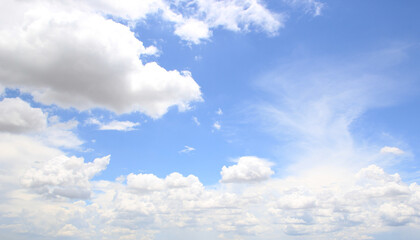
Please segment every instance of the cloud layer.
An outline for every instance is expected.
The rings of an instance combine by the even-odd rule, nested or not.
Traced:
[[[82,158],[61,156],[50,159],[37,166],[21,165],[21,168],[26,169],[20,179],[21,185],[20,189],[6,192],[13,198],[3,198],[0,209],[8,221],[2,227],[16,233],[19,224],[26,223],[31,227],[27,231],[47,237],[70,236],[74,239],[90,239],[95,236],[105,239],[125,238],[132,239],[161,239],[158,234],[168,232],[175,227],[187,232],[192,231],[201,232],[205,235],[216,233],[222,239],[237,236],[252,239],[273,235],[289,239],[296,235],[303,235],[316,239],[363,239],[390,226],[414,226],[420,224],[420,187],[416,184],[405,184],[398,174],[389,174],[375,164],[369,166],[338,180],[311,181],[302,177],[272,178],[268,162],[255,157],[243,157],[238,160],[238,164],[231,167],[222,169],[222,182],[215,187],[205,187],[195,175],[184,176],[175,172],[161,179],[153,174],[130,174],[115,181],[91,181],[92,177],[105,169],[109,162],[109,156],[96,159],[92,162],[86,164]],[[226,177],[230,170],[231,174],[241,172],[249,175],[235,175],[235,184],[230,183]],[[90,204],[80,201],[68,201],[64,199],[90,198]],[[323,171],[323,175],[335,175],[331,172]],[[45,221],[43,218],[53,218],[54,221]],[[58,213],[60,218],[54,218]],[[251,181],[255,184],[247,184]]]

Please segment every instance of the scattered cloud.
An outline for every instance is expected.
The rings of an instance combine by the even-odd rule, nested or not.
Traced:
[[[200,123],[197,117],[193,116],[195,117],[192,117],[192,119],[197,126],[200,126]]]
[[[405,153],[404,151],[396,147],[392,147],[386,146],[380,149],[380,153],[384,154],[391,153],[389,154],[401,155]]]
[[[221,108],[218,108],[218,110],[216,112],[217,115],[223,115],[223,112]]]
[[[178,152],[181,153],[188,153],[192,151],[195,151],[196,149],[192,147],[186,145],[181,151]]]
[[[219,121],[217,121],[213,124],[213,128],[217,130],[220,130],[221,128],[221,123],[220,125]]]

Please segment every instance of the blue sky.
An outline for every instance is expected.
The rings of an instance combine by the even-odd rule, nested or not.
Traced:
[[[0,15],[0,157],[0,236],[9,239],[327,239],[416,239],[420,231],[420,186],[419,152],[420,56],[419,3],[412,1],[401,3],[395,1],[247,0],[151,0],[114,2],[110,0],[54,2],[43,0],[32,2],[6,0]]]

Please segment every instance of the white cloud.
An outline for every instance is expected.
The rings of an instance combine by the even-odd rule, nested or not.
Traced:
[[[217,115],[223,115],[223,112],[221,108],[218,108],[218,110],[216,112]]]
[[[114,120],[107,124],[103,125],[100,126],[100,130],[110,130],[127,131],[131,131],[136,129],[133,127],[140,125],[139,123],[136,123],[128,121],[116,121]]]
[[[24,173],[26,169],[31,167],[35,164],[42,163],[47,160],[59,156],[63,154],[60,150],[47,146],[37,139],[35,138],[24,135],[20,135],[5,133],[0,133],[0,167],[1,171],[0,178],[0,189],[3,189],[2,191],[6,192],[4,189],[18,189],[19,179]]]
[[[107,130],[126,131],[132,131],[137,129],[135,128],[134,127],[141,125],[137,122],[125,121],[120,121],[114,120],[108,123],[103,123],[96,119],[92,118],[91,118],[87,120],[86,123],[95,125],[99,126],[99,130]]]
[[[289,159],[290,164],[286,170],[298,174],[322,166],[339,166],[355,170],[362,167],[368,160],[372,163],[380,162],[384,158],[373,157],[378,154],[370,152],[375,147],[367,148],[353,139],[352,132],[360,130],[351,128],[353,122],[370,108],[389,105],[397,101],[405,90],[392,76],[387,75],[382,72],[394,67],[401,62],[401,55],[404,55],[405,49],[397,47],[365,54],[363,58],[359,58],[337,64],[332,60],[317,61],[316,59],[288,63],[280,66],[260,79],[258,85],[268,92],[267,97],[269,101],[263,102],[256,107],[260,122],[265,126],[266,131],[282,142],[279,148],[282,158]],[[282,143],[287,140],[287,144]]]
[[[160,10],[165,9],[166,5],[165,1],[159,0],[150,0],[134,1],[128,0],[117,2],[110,0],[101,0],[89,1],[77,0],[73,2],[77,5],[83,4],[94,11],[100,11],[106,14],[109,14],[127,19],[134,20],[140,20],[146,18],[148,15],[156,13]]]
[[[397,155],[401,155],[405,153],[404,151],[396,147],[392,147],[386,146],[382,148],[381,147],[380,153],[384,154],[388,153]]]
[[[192,151],[195,151],[196,149],[192,147],[186,145],[181,151],[178,152],[183,153],[188,153]]]
[[[164,180],[161,179],[152,174],[134,174],[132,173],[127,176],[127,186],[132,189],[134,189],[138,191],[156,191],[163,190],[164,188]]]
[[[274,35],[283,24],[283,15],[270,12],[260,1],[254,0],[220,1],[203,1],[203,0],[167,2],[159,0],[137,1],[124,1],[117,4],[112,1],[102,0],[86,2],[77,0],[60,3],[53,3],[41,0],[29,2],[23,1],[18,2],[9,0],[4,3],[1,13],[0,38],[0,83],[3,87],[18,88],[33,95],[36,101],[46,104],[55,104],[61,107],[73,107],[82,110],[99,107],[108,109],[119,114],[138,111],[157,119],[165,114],[171,106],[177,106],[182,111],[188,109],[191,102],[202,101],[200,88],[189,72],[173,70],[168,71],[154,62],[143,63],[138,56],[158,54],[157,48],[153,46],[145,47],[142,42],[135,37],[128,27],[103,17],[100,13],[134,21],[145,20],[150,14],[157,14],[175,25],[175,33],[183,39],[197,44],[211,37],[211,29],[220,27],[235,31],[246,31],[252,28],[261,30]]]
[[[73,236],[77,233],[78,229],[73,225],[71,224],[66,224],[65,226],[58,231],[57,235],[59,236],[66,237]]]
[[[32,108],[28,103],[24,101],[19,98],[4,98],[0,103],[0,131],[6,132],[17,133],[24,133],[38,131],[45,129],[47,124],[47,117],[40,108]]]
[[[73,120],[66,122],[60,122],[56,115],[49,118],[47,122],[47,115],[39,108],[33,108],[26,102],[18,98],[5,98],[0,103],[0,131],[4,132],[24,134],[29,134],[36,137],[40,141],[50,146],[57,147],[72,148],[74,149],[79,147],[83,142],[74,134],[72,130],[77,127],[78,123],[77,121]]]
[[[30,188],[41,194],[44,194],[48,196],[59,196],[71,198],[78,198],[85,199],[90,197],[91,191],[89,180],[97,174],[105,169],[109,163],[110,159],[110,155],[102,158],[96,158],[93,162],[85,163],[83,158],[69,157],[62,155],[45,162],[38,167],[34,167],[26,171],[21,180],[22,184],[26,187]]]
[[[189,19],[184,22],[180,24],[177,24],[174,33],[184,40],[191,42],[195,44],[199,44],[200,43],[202,39],[208,39],[210,38],[212,34],[207,24],[201,21],[194,19]]]
[[[192,117],[192,119],[197,126],[200,126],[200,123],[197,117],[193,116],[195,117]]]
[[[162,191],[170,189],[185,188],[195,186],[202,187],[202,185],[199,181],[198,178],[192,175],[185,177],[181,173],[174,172],[169,175],[164,179],[159,178],[153,174],[134,174],[132,173],[127,176],[127,186],[129,189],[133,189],[137,191],[143,192],[156,191]]]
[[[75,239],[91,239],[97,237],[108,239],[153,237],[157,240],[168,234],[174,229],[181,229],[184,235],[191,231],[195,232],[194,236],[222,235],[230,239],[237,237],[246,238],[258,234],[259,239],[265,239],[269,236],[275,235],[285,239],[293,239],[295,235],[303,235],[307,238],[316,239],[361,239],[386,230],[388,226],[414,226],[420,222],[420,218],[417,213],[420,209],[420,187],[414,183],[409,185],[401,180],[397,174],[388,174],[378,166],[372,165],[338,180],[328,178],[334,175],[334,170],[320,172],[320,175],[327,177],[327,181],[320,181],[312,176],[276,178],[269,178],[272,172],[267,161],[255,167],[249,164],[239,172],[248,172],[260,168],[258,176],[266,176],[266,180],[256,184],[242,185],[220,184],[206,188],[195,175],[185,176],[173,172],[164,178],[160,178],[153,174],[128,174],[126,185],[123,178],[115,182],[103,181],[92,181],[92,176],[103,170],[108,163],[107,157],[96,160],[92,163],[86,163],[80,158],[60,156],[31,167],[22,174],[10,173],[31,190],[7,190],[8,198],[1,198],[0,210],[2,217],[11,232],[18,232],[25,224],[26,236],[34,234],[44,237],[70,236]],[[91,197],[88,204],[83,201],[72,202],[40,197],[31,193],[34,189],[42,196],[86,197],[92,191]],[[236,168],[226,168],[235,173],[246,161],[239,159]],[[251,178],[241,177],[240,181],[247,181]],[[73,190],[78,188],[77,195]],[[256,161],[260,164],[262,159]]]
[[[282,15],[273,13],[264,6],[262,5],[260,1],[254,0],[221,1],[209,0],[211,1],[198,0],[194,1],[197,5],[198,15],[204,15],[204,21],[210,26],[215,28],[218,27],[222,27],[226,29],[234,31],[247,30],[251,27],[259,28],[270,34],[275,34],[279,28],[283,26],[283,22],[284,20]]]
[[[209,39],[212,34],[212,29],[223,28],[233,31],[247,31],[252,28],[266,32],[269,34],[275,34],[284,24],[285,19],[284,15],[274,13],[267,9],[261,1],[255,0],[218,1],[212,0],[164,1],[156,0],[140,1],[136,2],[132,1],[124,1],[117,4],[107,0],[86,3],[82,3],[88,8],[91,8],[96,11],[98,10],[104,13],[132,20],[143,20],[149,15],[161,12],[163,19],[175,24],[174,34],[178,35],[182,39],[198,45],[202,40]]]
[[[221,173],[222,178],[221,182],[227,183],[236,182],[256,182],[266,180],[274,173],[271,168],[272,163],[260,158],[252,156],[244,156],[246,157],[241,157],[237,160],[237,164],[229,167],[223,166]]]
[[[313,16],[317,16],[321,15],[323,9],[325,4],[319,1],[313,0],[284,0],[284,1],[292,6],[297,7],[303,8],[305,12],[306,12],[313,15]]]
[[[219,121],[217,121],[213,124],[213,128],[217,130],[220,130],[221,128],[221,123],[220,125]]]
[[[0,61],[4,62],[0,68],[0,77],[2,85],[9,87],[16,87],[32,94],[36,101],[46,104],[56,104],[62,107],[73,107],[83,110],[96,107],[106,108],[119,113],[126,113],[136,111],[142,112],[154,118],[158,118],[167,112],[169,107],[176,106],[182,111],[188,109],[191,102],[202,100],[200,88],[188,72],[168,71],[154,62],[143,64],[138,55],[154,53],[135,37],[128,27],[90,12],[83,12],[71,9],[67,10],[57,7],[27,4],[23,2],[13,4],[3,11],[13,11],[17,8],[26,6],[32,9],[26,11],[23,17],[10,26],[3,26],[0,30]]]
[[[49,126],[37,136],[41,141],[50,146],[56,147],[60,147],[70,149],[78,149],[83,143],[83,141],[79,139],[79,137],[73,132],[77,127],[79,123],[77,120],[73,119],[66,122],[61,122],[57,116],[53,116],[49,118]]]

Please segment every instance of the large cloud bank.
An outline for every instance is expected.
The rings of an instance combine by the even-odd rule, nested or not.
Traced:
[[[389,174],[376,165],[371,165],[354,173],[349,173],[336,181],[310,180],[299,177],[289,177],[285,178],[271,177],[273,171],[267,162],[255,157],[243,157],[235,164],[222,171],[222,182],[214,187],[205,187],[195,175],[184,176],[175,172],[163,178],[143,173],[123,176],[114,181],[93,181],[92,177],[105,169],[110,160],[109,156],[96,159],[92,162],[86,162],[81,158],[63,156],[60,152],[44,147],[40,147],[19,156],[40,160],[36,163],[23,161],[17,166],[9,162],[10,157],[2,156],[0,160],[4,170],[14,174],[2,174],[3,182],[9,178],[10,185],[2,185],[3,196],[0,209],[3,214],[2,230],[12,237],[24,232],[42,236],[47,239],[62,236],[70,236],[74,239],[161,239],[162,233],[170,233],[173,228],[183,229],[184,234],[191,232],[203,232],[210,236],[215,233],[221,238],[230,238],[237,236],[254,239],[272,235],[282,236],[286,239],[296,235],[308,235],[312,238],[363,239],[375,232],[379,232],[391,226],[417,226],[420,221],[420,188],[416,183],[410,184],[403,182],[398,174]],[[239,181],[223,183],[226,177],[226,169],[239,169],[245,173],[261,163],[264,175],[264,181],[252,181],[248,178],[237,178]],[[10,141],[0,143],[0,149],[18,150],[20,146]],[[76,200],[89,198],[89,203]],[[333,175],[333,172],[325,171],[324,175]]]
[[[6,0],[2,6],[0,21],[0,83],[3,87],[18,88],[33,95],[36,101],[46,104],[55,104],[61,107],[72,107],[82,110],[99,107],[119,113],[141,112],[153,118],[158,118],[167,112],[169,107],[176,106],[181,110],[186,110],[192,102],[202,101],[200,88],[189,71],[168,70],[154,62],[145,63],[141,60],[142,56],[158,54],[155,46],[145,46],[139,39],[142,35],[136,37],[129,27],[116,22],[105,16],[111,16],[132,22],[143,21],[152,15],[158,15],[169,24],[174,25],[174,34],[189,42],[197,44],[211,37],[211,29],[220,27],[234,31],[247,31],[251,29],[261,30],[274,35],[283,24],[282,14],[272,13],[258,0],[223,1],[164,1],[158,0],[113,2],[104,0],[96,1],[76,1],[56,2],[44,0],[32,1],[18,1]]]

